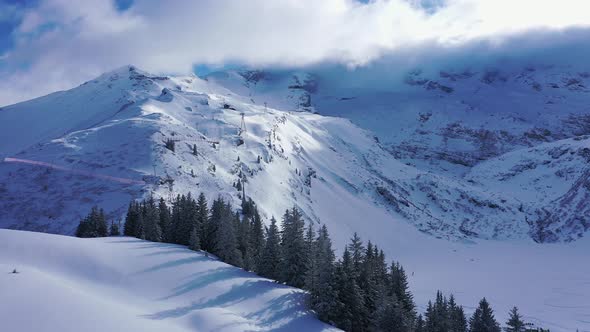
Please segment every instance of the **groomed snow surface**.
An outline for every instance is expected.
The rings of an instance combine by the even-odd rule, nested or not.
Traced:
[[[148,242],[126,237],[86,239],[19,231],[0,230],[0,330],[16,332],[68,332],[165,331],[169,332],[186,331],[334,331],[338,330],[317,320],[304,306],[304,295],[302,291],[273,282],[180,246]],[[10,273],[16,268],[18,273]]]

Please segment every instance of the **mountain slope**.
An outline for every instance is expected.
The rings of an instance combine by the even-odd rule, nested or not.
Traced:
[[[243,331],[334,331],[337,330],[315,319],[312,313],[305,310],[303,292],[254,275],[206,256],[175,245],[151,243],[127,237],[86,240],[69,237],[16,231],[0,230],[0,291],[3,296],[0,313],[3,329],[13,331]],[[19,274],[9,274],[15,267]]]
[[[60,94],[78,114],[94,107],[80,96],[88,86],[105,93],[105,100],[122,100],[113,107],[96,109],[95,114],[106,114],[90,126],[81,125],[77,117],[61,116],[52,96],[37,99],[35,109],[26,103],[9,106],[0,111],[24,115],[7,125],[0,121],[0,132],[13,135],[0,152],[9,159],[0,164],[0,227],[72,234],[80,218],[88,213],[92,205],[103,207],[111,219],[122,218],[131,199],[153,195],[167,199],[178,194],[205,192],[210,200],[220,194],[237,207],[243,195],[232,184],[245,180],[246,195],[257,203],[266,222],[273,215],[279,218],[287,207],[298,206],[308,221],[327,224],[338,252],[354,232],[380,246],[391,259],[399,260],[412,274],[411,286],[421,310],[437,289],[456,295],[460,303],[475,305],[482,296],[488,297],[501,320],[512,305],[520,305],[530,319],[557,332],[587,327],[588,291],[586,261],[588,248],[585,239],[569,244],[535,244],[539,234],[550,235],[561,224],[548,221],[553,226],[538,230],[542,220],[553,220],[522,198],[494,186],[500,180],[474,174],[464,177],[465,169],[435,173],[436,167],[396,159],[388,145],[346,119],[296,111],[288,105],[297,95],[312,94],[291,81],[295,88],[276,96],[276,104],[256,98],[238,75],[232,78],[234,86],[223,84],[221,80],[203,80],[196,77],[161,77],[144,73],[133,67],[124,67],[80,87]],[[563,212],[570,206],[580,206],[586,197],[585,181],[571,181],[571,195],[563,196]],[[38,119],[60,135],[33,135],[25,130],[29,114],[39,108]],[[575,152],[570,162],[556,163],[555,172],[581,169],[583,158]],[[576,239],[581,229],[567,226],[553,241]],[[515,157],[501,166],[508,170],[521,161]],[[584,140],[565,144],[583,152]],[[546,149],[529,152],[541,161]],[[305,81],[303,74],[298,78],[300,86],[314,85]],[[174,152],[164,146],[167,141],[174,141]],[[28,143],[14,147],[9,142],[22,140]],[[246,131],[240,134],[242,112]],[[558,211],[547,201],[548,213]],[[109,86],[122,86],[124,90],[110,90]],[[269,83],[267,95],[275,95]],[[554,198],[561,197],[556,187]],[[112,91],[116,98],[106,97]]]
[[[572,241],[584,235],[590,223],[582,204],[571,210],[565,218],[563,204],[551,202],[571,191],[581,192],[577,196],[584,197],[585,186],[573,187],[575,182],[588,167],[587,150],[590,146],[586,136],[590,131],[590,78],[589,69],[578,66],[514,64],[498,64],[490,67],[441,70],[414,70],[401,77],[395,76],[387,66],[376,65],[348,72],[341,69],[311,69],[309,73],[281,70],[232,72],[211,74],[205,79],[224,86],[238,87],[253,100],[284,108],[302,111],[310,109],[321,114],[345,117],[376,134],[385,152],[389,152],[399,161],[418,168],[421,180],[414,180],[402,187],[407,191],[389,195],[389,189],[379,191],[387,197],[394,198],[394,208],[411,220],[426,219],[420,229],[450,228],[467,237],[497,238],[530,236],[537,241]],[[496,173],[521,169],[515,180],[502,179]],[[544,174],[532,164],[525,165],[526,161],[551,162]],[[308,107],[302,107],[294,96],[306,96]],[[399,201],[416,204],[410,209],[399,208]],[[507,225],[496,225],[499,220],[505,220]],[[572,141],[578,142],[568,151]],[[390,176],[398,185],[400,180]],[[562,152],[566,155],[552,157]],[[419,190],[408,190],[410,186]]]
[[[314,222],[337,223],[331,228],[345,239],[351,233],[342,229],[343,224],[354,225],[372,209],[378,216],[372,221],[398,219],[411,221],[421,230],[440,237],[453,239],[484,238],[528,238],[529,227],[516,202],[481,190],[466,182],[458,182],[405,165],[395,159],[367,132],[342,119],[301,112],[285,112],[253,103],[249,98],[195,77],[162,78],[143,73],[132,67],[125,67],[61,95],[79,112],[92,106],[83,98],[90,83],[99,91],[110,91],[110,86],[125,86],[123,104],[127,106],[112,114],[107,110],[108,117],[89,128],[73,130],[80,121],[54,112],[52,96],[36,100],[43,117],[60,119],[49,124],[69,130],[65,135],[39,141],[6,160],[0,167],[0,191],[7,193],[7,199],[0,202],[2,227],[71,234],[80,218],[95,204],[103,207],[115,220],[123,215],[129,200],[151,194],[167,198],[180,194],[204,192],[211,198],[219,193],[238,206],[242,194],[232,186],[238,181],[244,182],[246,194],[259,204],[265,217],[281,216],[285,209],[295,204]],[[26,103],[9,107],[7,112],[29,114],[31,106]],[[336,222],[333,210],[339,206],[350,207],[350,211]],[[164,147],[167,140],[176,141],[174,152]],[[14,132],[17,141],[26,134]],[[9,145],[3,152],[8,153],[15,149]],[[240,130],[243,113],[245,127]],[[21,125],[25,125],[27,118],[23,116]]]

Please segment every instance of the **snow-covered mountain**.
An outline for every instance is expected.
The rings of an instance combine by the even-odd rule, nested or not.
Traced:
[[[147,242],[127,237],[86,240],[63,236],[6,230],[0,230],[0,289],[3,299],[0,315],[4,331],[241,331],[338,331],[332,327],[317,320],[311,312],[305,309],[303,291],[282,285],[247,272],[181,246]],[[27,311],[32,317],[22,317]],[[17,269],[17,274],[7,273]]]
[[[384,95],[380,92],[361,90],[358,96],[335,98],[335,93],[348,96],[346,90],[320,84],[330,80],[306,73],[276,74],[259,71],[213,73],[206,78],[153,76],[130,66],[105,74],[76,88],[1,109],[1,153],[7,162],[0,166],[0,190],[8,195],[0,203],[2,227],[70,234],[92,204],[104,206],[114,219],[122,216],[129,200],[151,194],[168,198],[177,194],[202,191],[210,195],[222,194],[237,204],[242,194],[233,187],[238,180],[245,182],[246,195],[258,202],[267,218],[281,215],[283,210],[295,203],[311,221],[328,223],[337,218],[336,233],[345,225],[356,231],[355,222],[374,210],[382,219],[401,218],[433,236],[452,239],[533,239],[540,242],[576,240],[590,227],[584,200],[589,193],[584,183],[590,150],[583,102],[587,95],[583,73],[556,98],[554,91],[535,99],[529,95],[544,93],[555,68],[545,69],[544,76],[530,69],[518,75],[508,88],[506,77],[488,72],[475,82],[476,73],[440,73],[441,79],[434,83],[413,71],[405,80],[410,96],[399,102],[399,91]],[[494,101],[491,90],[523,101],[534,101],[524,111],[504,108],[510,101]],[[557,112],[535,110],[537,99],[565,100]],[[363,112],[391,126],[389,132],[359,121]],[[313,114],[312,110],[347,116],[374,131],[367,131],[342,118]],[[176,141],[175,152],[165,148],[166,139]],[[376,111],[388,101],[392,111]],[[529,94],[513,92],[528,84]],[[461,102],[445,95],[461,93]],[[333,210],[333,206],[348,206],[350,211]],[[564,83],[569,74],[554,79]],[[435,83],[447,88],[429,89]],[[581,201],[575,209],[563,208]],[[405,107],[404,103],[423,104]]]
[[[355,231],[381,246],[389,256],[416,273],[411,282],[418,304],[422,309],[437,288],[452,294],[467,305],[487,296],[497,308],[499,319],[515,304],[530,312],[529,319],[558,331],[583,327],[588,295],[587,271],[578,265],[586,258],[586,243],[537,245],[534,241],[559,242],[579,239],[588,228],[588,139],[585,135],[585,80],[573,87],[549,88],[544,80],[540,91],[513,78],[483,80],[480,75],[440,73],[436,82],[422,78],[426,74],[415,72],[389,92],[387,87],[352,89],[320,73],[251,71],[214,73],[203,79],[194,76],[174,77],[155,76],[128,65],[73,89],[0,109],[0,170],[0,227],[72,234],[78,222],[94,204],[104,208],[111,219],[122,218],[131,199],[152,195],[167,198],[180,194],[204,192],[211,199],[220,194],[237,205],[242,194],[233,185],[243,180],[246,194],[256,202],[267,221],[271,216],[281,217],[285,209],[297,204],[309,221],[326,224],[339,251]],[[547,105],[530,96],[549,96],[560,103],[559,113],[534,110],[535,105]],[[525,304],[506,286],[509,282],[528,294]],[[526,73],[547,77],[562,70],[547,68]],[[506,256],[519,263],[506,278]],[[556,266],[557,276],[544,270],[548,261]],[[512,96],[516,97],[483,102],[495,95]],[[526,108],[505,108],[517,100]],[[164,146],[166,141],[174,141],[174,152]],[[505,139],[501,130],[510,130],[511,139]],[[577,280],[564,287],[564,279]],[[540,294],[540,287],[553,290]]]
[[[428,210],[429,223],[436,223],[438,216],[443,218],[445,226],[454,223],[453,228],[470,237],[502,237],[504,225],[492,230],[486,214],[501,215],[496,219],[510,220],[516,229],[508,237],[519,237],[526,233],[538,242],[576,240],[590,228],[587,205],[583,203],[590,193],[584,185],[584,175],[589,168],[590,100],[590,69],[575,66],[519,65],[510,64],[503,67],[483,67],[479,69],[443,70],[414,70],[401,77],[384,78],[378,68],[360,69],[353,72],[318,70],[308,73],[281,71],[260,71],[215,73],[206,78],[224,86],[239,88],[254,101],[264,101],[279,108],[303,111],[310,110],[320,114],[348,118],[358,125],[375,133],[384,149],[400,161],[438,179],[413,184],[433,200],[427,205],[442,205],[442,209],[459,211],[439,214]],[[481,201],[470,193],[479,190],[495,198]],[[441,192],[436,188],[447,183],[438,176],[451,179],[452,187]],[[545,174],[533,169],[540,163],[547,166]],[[506,173],[519,172],[518,180],[509,180]],[[417,197],[400,195],[411,198],[410,202],[425,202]],[[453,198],[453,193],[467,199],[468,203]],[[473,225],[473,219],[482,220],[479,226]],[[482,211],[481,206],[488,206],[490,210]],[[507,176],[497,176],[500,171]]]
[[[406,218],[421,230],[443,238],[526,238],[531,231],[517,200],[504,198],[473,185],[407,166],[394,158],[370,133],[341,118],[327,117],[306,112],[289,112],[258,104],[249,97],[196,77],[157,77],[140,71],[133,67],[126,67],[100,77],[72,90],[7,107],[0,112],[3,135],[2,152],[7,158],[0,171],[2,189],[7,198],[0,203],[3,227],[71,234],[79,220],[94,203],[105,207],[114,219],[121,217],[130,199],[152,194],[169,198],[179,193],[204,192],[211,196],[221,194],[238,204],[241,194],[232,185],[239,180],[245,182],[246,194],[260,205],[266,217],[282,215],[283,210],[296,203],[310,220],[330,225],[345,238],[357,228],[355,223],[373,213],[377,215],[369,221]],[[165,148],[165,140],[175,140],[175,152]]]

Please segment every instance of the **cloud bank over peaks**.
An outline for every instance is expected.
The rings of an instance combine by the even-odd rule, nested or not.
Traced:
[[[413,61],[473,51],[473,45],[485,44],[487,49],[500,49],[504,52],[521,52],[523,48],[541,50],[552,47],[551,42],[539,37],[539,33],[551,35],[572,29],[585,30],[589,25],[586,0],[518,0],[376,0],[363,3],[356,0],[248,0],[157,1],[153,0],[136,0],[123,11],[111,0],[88,0],[81,4],[65,0],[40,0],[37,6],[26,9],[19,24],[9,37],[14,40],[14,46],[0,57],[0,105],[19,101],[76,85],[112,68],[131,63],[152,72],[189,73],[195,64],[211,64],[238,63],[254,67],[302,67],[334,62],[351,68],[367,66],[381,59],[403,56]],[[533,41],[515,49],[505,46],[518,35],[525,39],[530,33]]]

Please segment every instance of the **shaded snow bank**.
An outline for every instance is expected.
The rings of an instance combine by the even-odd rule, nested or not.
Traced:
[[[322,331],[337,330],[317,320],[304,306],[304,292],[284,286],[176,245],[153,243],[125,237],[88,239],[16,231],[0,230],[0,293],[2,297],[0,304],[0,320],[4,331],[162,331]],[[18,274],[9,274],[16,267]]]

